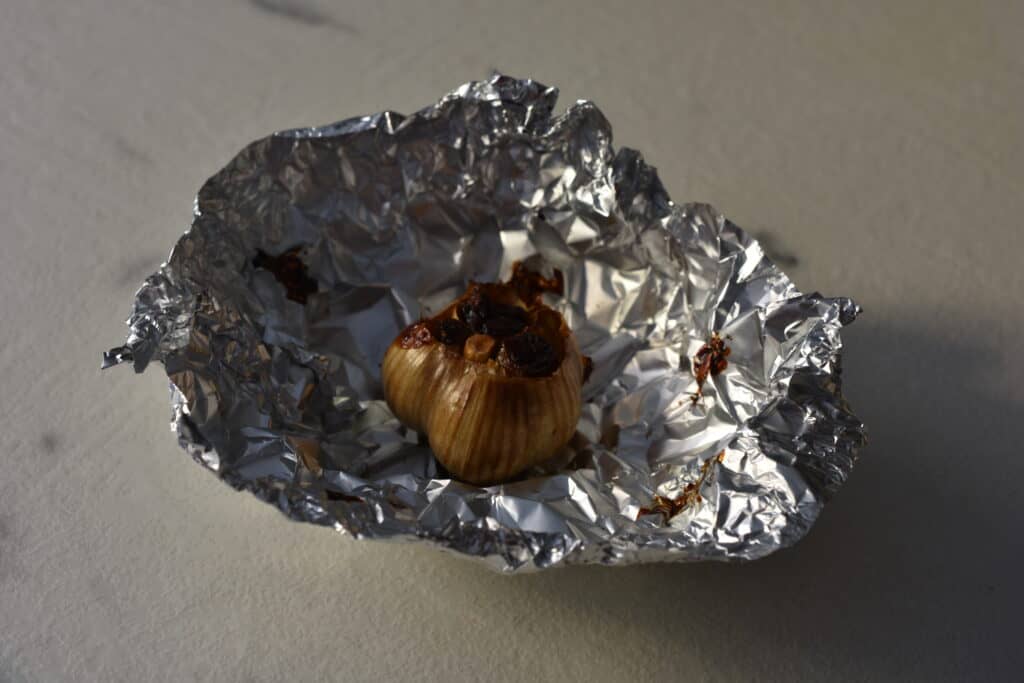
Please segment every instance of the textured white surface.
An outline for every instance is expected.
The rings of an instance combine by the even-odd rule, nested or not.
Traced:
[[[1024,15],[1019,4],[852,3],[846,8],[813,9],[814,3],[751,4],[539,2],[354,3],[305,0],[6,2],[0,8],[0,321],[0,681],[579,680],[1006,679],[1020,665],[1021,454],[1024,215]],[[855,296],[867,311],[846,336],[846,393],[870,428],[871,443],[848,484],[800,546],[754,564],[572,569],[510,579],[428,548],[360,543],[290,521],[248,495],[234,493],[189,460],[168,432],[167,382],[157,367],[138,377],[125,367],[99,374],[99,351],[120,342],[132,294],[188,224],[194,190],[243,145],[273,129],[320,123],[386,108],[409,111],[494,68],[562,87],[564,101],[595,99],[613,123],[618,143],[642,149],[676,199],[709,201],[765,240],[802,289]]]

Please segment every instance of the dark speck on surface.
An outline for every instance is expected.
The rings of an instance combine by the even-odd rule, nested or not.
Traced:
[[[322,11],[307,0],[248,0],[253,7],[269,14],[309,26],[327,26],[351,35],[357,35],[359,31],[354,27],[339,21]]]
[[[8,518],[0,513],[0,582],[11,577],[13,567],[12,562],[12,533]],[[0,679],[0,683],[4,680]]]
[[[39,445],[43,452],[49,454],[55,453],[60,443],[60,437],[55,433],[49,430],[43,432],[39,440]],[[0,528],[0,537],[2,537],[2,528]]]
[[[786,248],[778,238],[772,232],[765,230],[756,232],[752,235],[757,239],[766,255],[777,265],[781,267],[794,267],[798,266],[800,262],[796,254]]]
[[[124,160],[136,164],[153,165],[154,161],[148,154],[137,147],[131,141],[118,134],[116,134],[111,137],[111,142],[117,155]]]
[[[88,592],[98,604],[108,609],[116,610],[116,592],[109,580],[99,576],[92,576],[87,581]]]

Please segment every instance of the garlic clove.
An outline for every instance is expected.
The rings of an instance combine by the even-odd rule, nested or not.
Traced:
[[[474,362],[483,362],[489,359],[495,350],[496,346],[496,341],[493,337],[483,334],[474,334],[466,340],[464,348],[464,357],[468,360]]]
[[[581,408],[581,388],[584,363],[574,339],[566,339],[566,353],[558,369],[548,377],[511,377],[497,372],[491,364],[478,363],[453,355],[441,343],[414,348],[403,348],[397,340],[387,350],[382,369],[385,398],[398,418],[409,427],[425,433],[438,460],[458,478],[472,483],[487,484],[505,480],[555,455],[572,438]]]
[[[541,294],[546,291],[562,291],[562,278],[558,270],[552,280],[513,265],[513,278],[507,283],[470,283],[466,292],[433,318],[409,326],[390,344],[382,364],[382,380],[385,397],[394,414],[406,425],[425,434],[438,460],[458,478],[473,483],[486,484],[503,481],[555,455],[572,438],[581,410],[581,389],[590,360],[582,356],[570,329],[561,314],[542,303]]]

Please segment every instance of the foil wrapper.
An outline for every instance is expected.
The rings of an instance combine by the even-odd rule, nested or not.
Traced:
[[[139,373],[154,359],[162,363],[172,384],[173,426],[184,449],[228,484],[255,494],[294,519],[324,525],[360,538],[425,541],[512,572],[581,563],[756,559],[799,540],[849,474],[865,432],[840,393],[840,329],[860,311],[850,299],[800,293],[750,236],[706,204],[675,204],[637,150],[613,147],[610,124],[592,102],[575,102],[563,115],[553,115],[558,90],[534,82],[499,76],[466,84],[409,117],[388,111],[326,126],[279,132],[249,145],[200,189],[192,223],[163,266],[137,291],[127,343],[104,354],[104,367],[130,360]],[[547,273],[557,267],[565,273],[566,295],[546,302],[562,311],[594,365],[576,435],[564,454],[513,482],[483,488],[453,480],[439,467],[422,437],[398,423],[382,399],[379,366],[388,344],[406,324],[440,309],[472,280],[491,281],[505,277],[516,259]],[[275,255],[294,249],[318,287],[303,304],[292,300],[271,272],[253,265],[258,252]],[[731,349],[726,369],[708,378],[700,398],[692,359],[715,332]]]

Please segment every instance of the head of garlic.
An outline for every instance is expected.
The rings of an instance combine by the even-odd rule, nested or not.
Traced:
[[[486,484],[502,482],[557,454],[573,436],[581,408],[581,389],[589,367],[563,317],[541,301],[541,292],[561,287],[561,277],[551,281],[516,266],[511,282],[503,284],[471,284],[465,293],[435,317],[409,326],[389,346],[382,365],[382,382],[387,403],[404,425],[425,434],[436,457],[455,477],[471,483]]]

